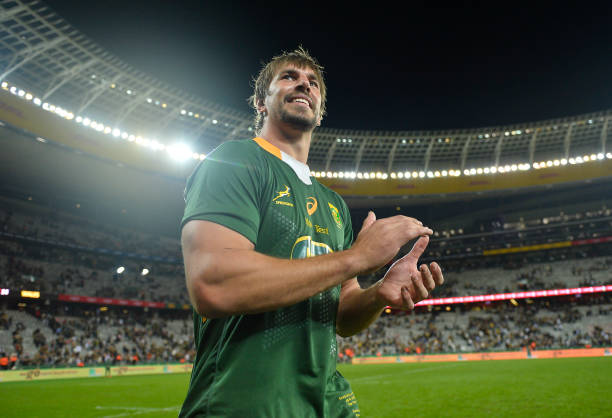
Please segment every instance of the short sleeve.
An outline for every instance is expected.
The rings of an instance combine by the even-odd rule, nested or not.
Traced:
[[[349,210],[344,200],[342,200],[344,211],[344,219],[346,219],[344,230],[344,245],[343,249],[346,250],[352,247],[353,239],[354,238],[353,233],[352,222]]]
[[[344,224],[344,235],[343,250],[346,250],[352,247],[353,239],[354,238],[353,233],[352,222],[349,209],[345,202],[343,198],[336,193],[336,196],[340,203],[339,207],[341,208],[342,214],[341,214]]]
[[[260,221],[260,200],[262,185],[262,170],[257,164],[257,160],[252,148],[246,143],[241,141],[230,141],[221,145],[205,158],[195,170],[188,180],[185,191],[185,210],[181,225],[181,229],[189,220],[207,220],[224,226],[241,234],[256,245]]]

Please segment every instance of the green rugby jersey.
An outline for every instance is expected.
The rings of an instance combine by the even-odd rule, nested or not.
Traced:
[[[187,396],[180,413],[180,417],[353,417],[360,416],[358,406],[349,384],[336,370],[337,351],[335,333],[340,285],[292,306],[260,314],[244,315],[215,319],[203,319],[194,310],[194,330],[197,353]],[[279,258],[304,258],[347,249],[352,243],[352,228],[348,209],[341,197],[312,178],[308,167],[289,156],[262,138],[251,140],[226,142],[204,159],[188,180],[185,193],[186,205],[182,225],[191,220],[205,220],[215,222],[238,232],[254,243],[256,251]]]

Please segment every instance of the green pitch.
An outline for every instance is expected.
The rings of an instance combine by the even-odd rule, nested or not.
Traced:
[[[351,383],[360,405],[362,417],[428,417],[450,416],[473,417],[482,416],[505,417],[547,416],[554,417],[595,417],[612,416],[612,358],[579,358],[569,359],[493,361],[438,363],[343,366],[339,369]],[[6,417],[173,417],[177,415],[188,385],[188,374],[56,380],[12,383],[0,383],[0,417]],[[255,375],[252,384],[258,384]]]

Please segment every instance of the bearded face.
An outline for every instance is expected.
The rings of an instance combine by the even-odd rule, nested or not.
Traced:
[[[268,118],[287,125],[301,131],[311,131],[320,124],[320,115],[321,97],[318,80],[313,71],[308,68],[300,68],[290,64],[280,70],[270,85],[264,108]]]

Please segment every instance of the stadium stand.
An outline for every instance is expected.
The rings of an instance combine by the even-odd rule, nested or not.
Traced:
[[[0,209],[0,363],[1,368],[193,360],[192,324],[177,233],[185,178],[212,149],[224,141],[253,137],[252,117],[248,113],[230,109],[165,84],[117,59],[78,31],[39,0],[0,1]],[[440,260],[448,282],[433,293],[433,298],[612,284],[612,199],[609,192],[612,164],[609,148],[611,109],[595,113],[512,125],[438,131],[361,131],[327,128],[316,130],[308,159],[313,176],[342,195],[351,206],[355,233],[365,216],[365,208],[376,207],[379,217],[402,214],[418,217],[437,230],[422,261]],[[358,335],[337,341],[343,359],[359,356],[596,346],[610,346],[612,302],[608,293],[419,307],[412,314],[390,311],[370,329]],[[358,279],[365,285],[380,278],[380,273]],[[186,145],[169,142],[169,138],[188,137]],[[22,296],[24,290],[37,296]]]
[[[126,254],[146,256],[141,243],[147,240],[158,244],[150,247],[153,253],[161,241],[169,252],[178,248],[178,241],[160,237],[132,235],[119,226],[94,224],[84,219],[32,202],[3,197],[2,201],[2,236],[0,240],[0,271],[3,285],[12,289],[41,290],[43,302],[18,308],[16,299],[8,303],[0,316],[0,352],[16,354],[18,367],[140,362],[187,361],[191,359],[192,324],[189,311],[156,310],[153,316],[140,307],[124,310],[111,306],[102,311],[99,305],[61,303],[56,300],[58,294],[145,300],[164,302],[173,301],[180,305],[187,304],[182,265],[149,261],[150,275],[140,276],[143,259],[130,259]],[[612,331],[609,296],[592,296],[583,298],[532,300],[515,306],[511,303],[466,305],[420,309],[410,315],[395,312],[385,315],[370,329],[356,336],[338,340],[340,351],[346,359],[356,355],[393,355],[411,353],[429,353],[516,350],[534,344],[539,348],[551,348],[607,345]],[[484,254],[473,257],[474,262],[466,268],[465,258],[449,259],[457,264],[446,272],[446,285],[434,291],[433,297],[465,296],[529,290],[552,289],[612,284],[612,258],[595,254],[610,253],[609,243],[580,246],[573,254],[562,248],[523,252],[520,263],[493,267]],[[608,218],[609,210],[602,208],[578,213],[570,213],[554,227],[550,224],[532,241],[518,241],[518,245],[556,241],[559,227],[563,234],[574,234],[568,223],[586,219],[578,230],[584,232],[584,239],[605,232],[601,227],[589,229],[590,221]],[[467,241],[476,239],[487,246],[488,231],[477,234],[458,234],[453,236],[458,248],[465,248]],[[539,227],[543,220],[537,212],[532,219],[526,212],[522,223]],[[114,243],[121,233],[130,238],[109,249],[97,246]],[[119,261],[132,273],[120,276],[115,271]],[[431,243],[443,242],[445,234]],[[118,256],[110,253],[110,249],[117,250]],[[97,240],[83,240],[91,235]],[[359,278],[366,282],[375,278]]]

